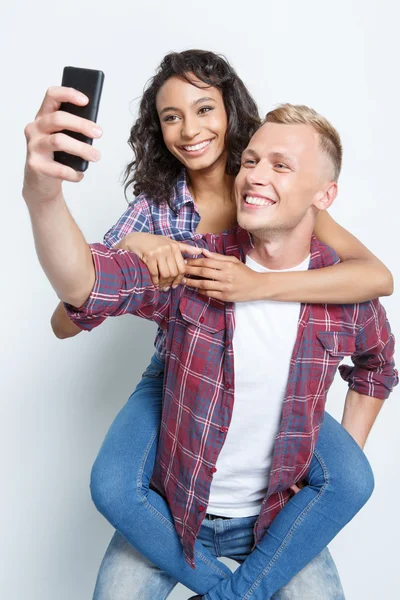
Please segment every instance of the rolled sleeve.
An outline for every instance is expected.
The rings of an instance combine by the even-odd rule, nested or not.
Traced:
[[[353,367],[345,365],[339,367],[340,373],[343,379],[348,382],[350,388],[361,394],[385,400],[399,381],[394,361],[394,354],[395,340],[393,335],[383,307],[377,299],[359,306],[361,310],[365,311],[365,317],[356,337],[356,350],[352,357]]]
[[[107,317],[122,315],[127,313],[134,314],[156,322],[162,327],[169,311],[170,297],[167,292],[162,292],[153,285],[148,269],[135,254],[126,251],[109,249],[101,244],[94,244],[90,246],[96,273],[96,280],[92,292],[84,305],[78,308],[64,304],[70,319],[82,329],[91,330],[101,324]]]

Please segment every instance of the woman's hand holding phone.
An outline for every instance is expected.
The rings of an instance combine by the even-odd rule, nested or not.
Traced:
[[[95,162],[100,159],[100,152],[87,143],[82,142],[64,133],[65,130],[76,132],[90,138],[98,138],[103,134],[97,123],[63,111],[58,110],[63,102],[82,107],[88,104],[88,97],[72,87],[56,86],[48,89],[35,120],[27,125],[24,131],[27,143],[27,152],[23,190],[23,197],[27,202],[42,203],[55,199],[62,192],[62,181],[77,182],[82,181],[84,174],[54,160],[54,152],[61,151],[81,158],[86,161]]]

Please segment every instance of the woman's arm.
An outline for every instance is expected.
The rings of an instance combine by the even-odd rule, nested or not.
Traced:
[[[334,221],[326,212],[321,211],[318,216],[315,230],[316,238],[334,248],[343,262],[336,265],[314,270],[303,271],[264,273],[256,273],[236,259],[213,253],[204,252],[206,259],[188,260],[187,274],[203,278],[184,281],[186,285],[197,288],[200,293],[219,300],[233,302],[263,300],[270,300],[292,302],[340,304],[363,302],[381,296],[390,296],[393,292],[393,279],[391,273],[381,261],[376,257],[354,236]]]
[[[76,336],[78,334],[82,331],[78,326],[71,321],[66,311],[62,302],[60,302],[54,312],[51,319],[51,326],[54,333],[56,337],[60,339],[64,339]]]

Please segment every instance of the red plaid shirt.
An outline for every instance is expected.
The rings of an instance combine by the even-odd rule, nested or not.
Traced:
[[[91,247],[97,274],[96,283],[89,299],[79,310],[69,307],[71,317],[81,328],[92,329],[109,316],[131,313],[154,321],[167,331],[165,383],[161,430],[152,484],[168,501],[188,562],[194,567],[194,544],[206,512],[214,467],[228,431],[233,409],[234,393],[234,359],[232,345],[234,329],[234,305],[203,297],[193,289],[182,286],[164,293],[153,286],[146,266],[133,254],[120,250],[110,250],[103,245],[96,244]],[[290,486],[304,477],[308,470],[324,415],[326,396],[340,362],[344,356],[351,356],[354,366],[340,366],[340,372],[351,388],[362,394],[385,400],[398,380],[393,360],[394,340],[383,308],[378,300],[352,305],[301,305],[297,339],[293,350],[279,431],[276,437],[268,490],[254,528],[255,544],[259,542],[271,522],[290,497]],[[244,260],[252,245],[248,232],[238,228],[220,235],[194,236],[197,245]],[[339,262],[332,249],[312,238],[310,268],[315,269]]]

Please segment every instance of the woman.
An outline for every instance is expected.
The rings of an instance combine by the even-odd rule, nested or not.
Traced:
[[[233,181],[240,165],[240,155],[259,124],[256,106],[243,84],[226,61],[209,52],[188,51],[167,56],[143,96],[139,117],[131,132],[130,143],[135,153],[135,160],[127,167],[126,184],[135,183],[136,200],[106,236],[106,243],[135,251],[148,265],[155,283],[162,286],[178,285],[185,271],[180,252],[183,248],[178,244],[196,231],[218,233],[235,225],[236,208],[232,198]],[[217,589],[220,581],[229,577],[231,571],[216,559],[212,548],[207,548],[207,538],[201,539],[196,547],[198,568],[194,571],[185,563],[166,502],[147,486],[153,469],[161,408],[164,337],[159,331],[156,342],[156,353],[140,384],[118,416],[106,438],[92,472],[92,495],[97,507],[125,538],[145,556],[170,576],[168,586],[179,580],[201,594]],[[259,289],[259,299],[305,302],[356,302],[391,293],[391,278],[389,273],[369,251],[325,214],[320,214],[316,231],[317,237],[335,248],[344,262],[338,265],[312,272],[270,274],[270,285]],[[354,502],[348,504],[350,520],[371,494],[372,478],[366,458],[349,435],[332,418],[326,418],[320,440],[339,439],[346,449],[347,478],[338,479],[338,501],[344,502],[342,492],[351,494]],[[60,337],[68,337],[79,332],[59,306],[52,320],[54,331]],[[229,301],[256,299],[253,290],[245,290],[237,281],[234,297],[224,297]],[[267,597],[296,598],[296,568],[291,575],[292,595],[280,596],[281,591]],[[251,538],[243,550],[231,556],[242,563],[251,550]],[[329,460],[329,444],[324,444],[325,461],[334,475],[337,464]],[[362,474],[359,487],[350,489],[352,470]],[[104,577],[100,576],[96,597],[101,598]],[[149,232],[169,236],[171,240],[149,236]],[[250,518],[248,523],[249,539],[255,519]],[[149,537],[155,537],[160,543],[149,544]],[[330,597],[341,597],[335,592]]]

